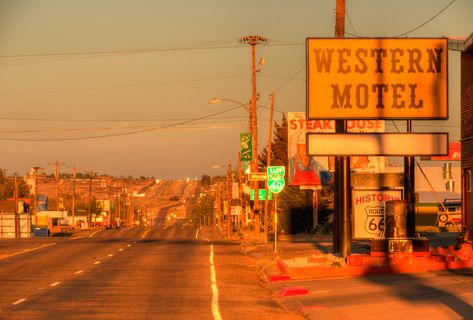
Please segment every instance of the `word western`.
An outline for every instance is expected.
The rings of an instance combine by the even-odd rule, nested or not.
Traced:
[[[398,74],[406,72],[409,73],[441,73],[442,59],[443,48],[426,48],[424,53],[419,48],[406,49],[398,48],[390,49],[380,48],[370,49],[360,48],[353,50],[346,47],[341,49],[314,49],[316,68],[316,73],[331,73],[333,64],[337,66],[336,72],[340,74],[345,74],[354,73],[363,74],[368,72],[368,66],[367,59],[373,59],[375,68],[373,73],[387,73],[383,66],[383,62],[388,61],[390,67],[388,72]],[[334,53],[336,53],[338,59],[334,59]],[[408,59],[400,59],[406,55]]]

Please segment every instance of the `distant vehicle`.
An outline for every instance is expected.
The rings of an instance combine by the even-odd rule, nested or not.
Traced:
[[[457,224],[461,224],[462,220],[462,206],[461,199],[445,199],[442,204],[438,204],[438,225],[441,227],[447,226],[451,226]]]

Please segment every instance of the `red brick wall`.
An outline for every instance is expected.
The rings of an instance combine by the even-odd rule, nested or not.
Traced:
[[[462,151],[462,156],[461,165],[463,174],[468,169],[473,170],[473,50],[462,52],[461,57],[461,137],[462,141],[461,145]],[[462,195],[464,202],[464,214],[466,214],[466,220],[468,225],[473,229],[473,192],[469,192]],[[467,191],[464,187],[462,191]]]

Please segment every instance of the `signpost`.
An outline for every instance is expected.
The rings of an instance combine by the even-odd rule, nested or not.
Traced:
[[[358,38],[352,39],[309,38],[306,43],[307,55],[307,73],[308,119],[448,119],[447,69],[448,53],[448,38]]]
[[[325,155],[329,156],[336,155],[342,155],[355,156],[359,155],[398,156],[416,156],[431,155],[444,156],[448,155],[448,133],[308,133],[308,146],[309,154]]]
[[[353,205],[354,209],[353,214],[353,239],[361,240],[362,239],[385,239],[385,205],[386,201],[395,200],[400,200],[402,197],[402,190],[397,189],[383,190],[355,190],[353,192]]]
[[[277,194],[281,192],[284,188],[285,184],[284,176],[285,176],[285,166],[267,166],[268,181],[267,179],[268,190],[275,194],[274,207],[275,205],[274,218],[274,252],[277,252],[277,223],[278,219]]]
[[[413,210],[415,184],[414,163],[414,156],[441,155],[448,155],[448,135],[439,133],[412,133],[412,120],[448,120],[448,38],[367,38],[343,39],[344,25],[345,0],[339,0],[337,4],[336,38],[310,38],[306,40],[307,74],[307,120],[337,120],[336,134],[308,134],[308,156],[336,155],[336,171],[335,178],[337,186],[334,221],[337,229],[334,234],[334,251],[339,250],[335,241],[340,241],[342,256],[346,258],[350,251],[349,241],[350,183],[349,157],[353,155],[377,155],[382,156],[403,155],[405,176],[404,195],[406,201],[410,204],[407,216],[407,236],[413,238],[415,234],[415,214]],[[407,120],[407,133],[387,134],[347,134],[347,120],[366,119]],[[337,238],[337,232],[342,236]]]

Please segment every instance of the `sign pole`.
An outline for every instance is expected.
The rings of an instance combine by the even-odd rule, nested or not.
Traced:
[[[407,237],[411,238],[415,238],[415,161],[415,157],[404,157],[404,170],[405,174],[404,185],[405,199],[408,203],[407,216]],[[412,133],[412,121],[407,119],[407,133]]]
[[[341,157],[337,156],[335,159],[335,181],[336,185],[335,196],[334,221],[333,242],[333,253],[341,253],[344,258],[346,249],[344,245],[345,243],[344,225],[345,207],[344,199],[347,188],[345,184],[346,161],[346,157]],[[344,38],[345,7],[345,0],[336,0],[336,19],[335,34],[336,38]],[[342,133],[346,132],[346,127],[347,125],[346,120],[336,120],[336,133]]]
[[[271,99],[269,119],[268,139],[267,148],[267,166],[270,166],[271,158],[272,131],[272,130],[274,103],[275,94],[273,92],[271,95]],[[266,194],[266,200],[264,208],[264,241],[266,245],[268,242],[268,237],[269,211],[268,186],[267,182],[265,186]]]
[[[278,197],[277,192],[274,196],[274,204],[275,208],[274,215],[274,252],[276,253],[278,252],[277,245],[277,232],[278,218],[278,214],[277,197]]]

